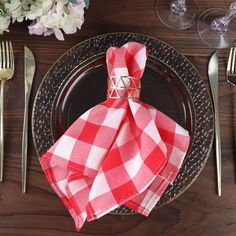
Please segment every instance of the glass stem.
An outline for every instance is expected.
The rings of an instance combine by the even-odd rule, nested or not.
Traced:
[[[175,0],[171,2],[170,7],[170,11],[171,11],[179,15],[183,15],[186,11],[187,9],[186,4],[186,0]]]
[[[225,16],[217,18],[211,23],[211,29],[220,33],[225,33],[228,29],[229,25],[232,20],[236,15],[236,1],[235,1],[231,3],[230,7]]]

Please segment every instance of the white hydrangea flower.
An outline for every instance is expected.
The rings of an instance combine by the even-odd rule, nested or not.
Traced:
[[[1,16],[0,17],[0,34],[4,34],[2,33],[10,31],[8,29],[11,19],[10,16],[3,16],[5,17]]]
[[[42,8],[44,13],[48,12],[52,7],[55,2],[56,1],[50,0],[44,0],[42,3]]]
[[[0,34],[8,29],[9,23],[10,25],[10,20],[19,22],[25,19],[32,20],[33,22],[29,27],[29,33],[32,34],[42,35],[46,36],[54,33],[56,37],[60,40],[64,39],[63,35],[62,30],[67,34],[75,33],[79,29],[80,29],[84,21],[84,12],[85,4],[84,0],[68,1],[70,0],[15,0],[13,1],[5,0],[0,1],[0,6],[8,13],[8,17],[0,20]]]
[[[4,6],[8,13],[9,12],[11,15],[13,24],[16,20],[19,22],[23,21],[22,11],[21,8],[21,4],[22,4],[20,0],[13,0],[15,1],[6,2]]]
[[[35,19],[43,14],[42,4],[40,2],[36,2],[35,4],[31,6],[30,11],[29,11],[25,14],[25,18],[31,20],[35,20]]]

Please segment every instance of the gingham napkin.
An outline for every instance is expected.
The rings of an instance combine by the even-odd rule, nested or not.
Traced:
[[[88,222],[102,216],[123,204],[140,213],[147,216],[160,198],[169,184],[173,183],[185,156],[189,145],[189,137],[188,132],[164,114],[152,107],[138,100],[140,92],[138,88],[145,67],[147,56],[147,51],[144,45],[131,41],[120,48],[113,47],[108,49],[106,56],[109,79],[108,88],[108,96],[106,101],[93,107],[76,120],[65,133],[40,159],[41,165],[50,184],[68,209],[75,222],[76,228],[79,232],[87,217]],[[121,81],[121,76],[125,78]],[[131,80],[126,76],[131,76]]]

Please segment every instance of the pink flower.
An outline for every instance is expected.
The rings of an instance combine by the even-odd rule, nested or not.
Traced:
[[[56,34],[55,35],[58,40],[64,40],[64,38],[63,34],[60,29],[56,28],[57,27],[49,28],[45,27],[41,22],[39,17],[38,16],[36,22],[32,23],[29,27],[28,25],[29,31],[30,35],[31,34],[48,36],[52,34]]]
[[[37,19],[29,26],[29,33],[32,34],[48,36],[47,35],[55,34],[56,38],[60,40],[64,40],[63,31],[67,34],[71,34],[75,33],[79,29],[80,29],[84,21],[84,9],[86,6],[84,0],[77,0],[76,4],[71,3],[66,0],[59,0],[51,6],[50,10],[39,16],[35,18]]]
[[[68,4],[68,9],[71,15],[74,15],[79,16],[77,15],[83,16],[84,14],[84,12],[85,4],[83,0],[77,0],[77,4],[68,3],[70,4]]]
[[[28,25],[29,31],[29,32],[32,36],[32,34],[41,35],[49,35],[53,32],[50,32],[50,30],[41,24],[43,23],[40,22],[40,18],[38,16],[36,19],[36,22],[33,22],[29,27]]]

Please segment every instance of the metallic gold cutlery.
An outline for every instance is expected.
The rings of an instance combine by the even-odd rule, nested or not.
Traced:
[[[236,47],[231,47],[229,55],[228,63],[227,64],[227,68],[226,72],[227,82],[234,86],[236,86],[236,65],[235,67],[236,59]]]
[[[23,128],[22,147],[22,192],[25,193],[26,191],[26,185],[27,177],[26,179],[27,173],[27,158],[28,138],[28,118],[29,102],[30,94],[34,76],[35,70],[35,60],[32,52],[29,48],[25,46],[24,49],[24,72],[25,92],[25,99],[24,120]]]
[[[221,151],[220,132],[219,116],[218,105],[218,70],[219,72],[218,65],[218,55],[216,51],[210,58],[208,66],[208,74],[213,100],[214,108],[215,128],[215,135],[216,155],[217,175],[217,181],[218,195],[221,196]]]
[[[14,73],[14,56],[13,52],[12,43],[7,41],[5,42],[2,41],[0,44],[0,83],[1,81],[0,88],[0,138],[0,181],[1,183],[3,179],[3,175],[4,155],[4,88],[5,82],[13,77]]]

